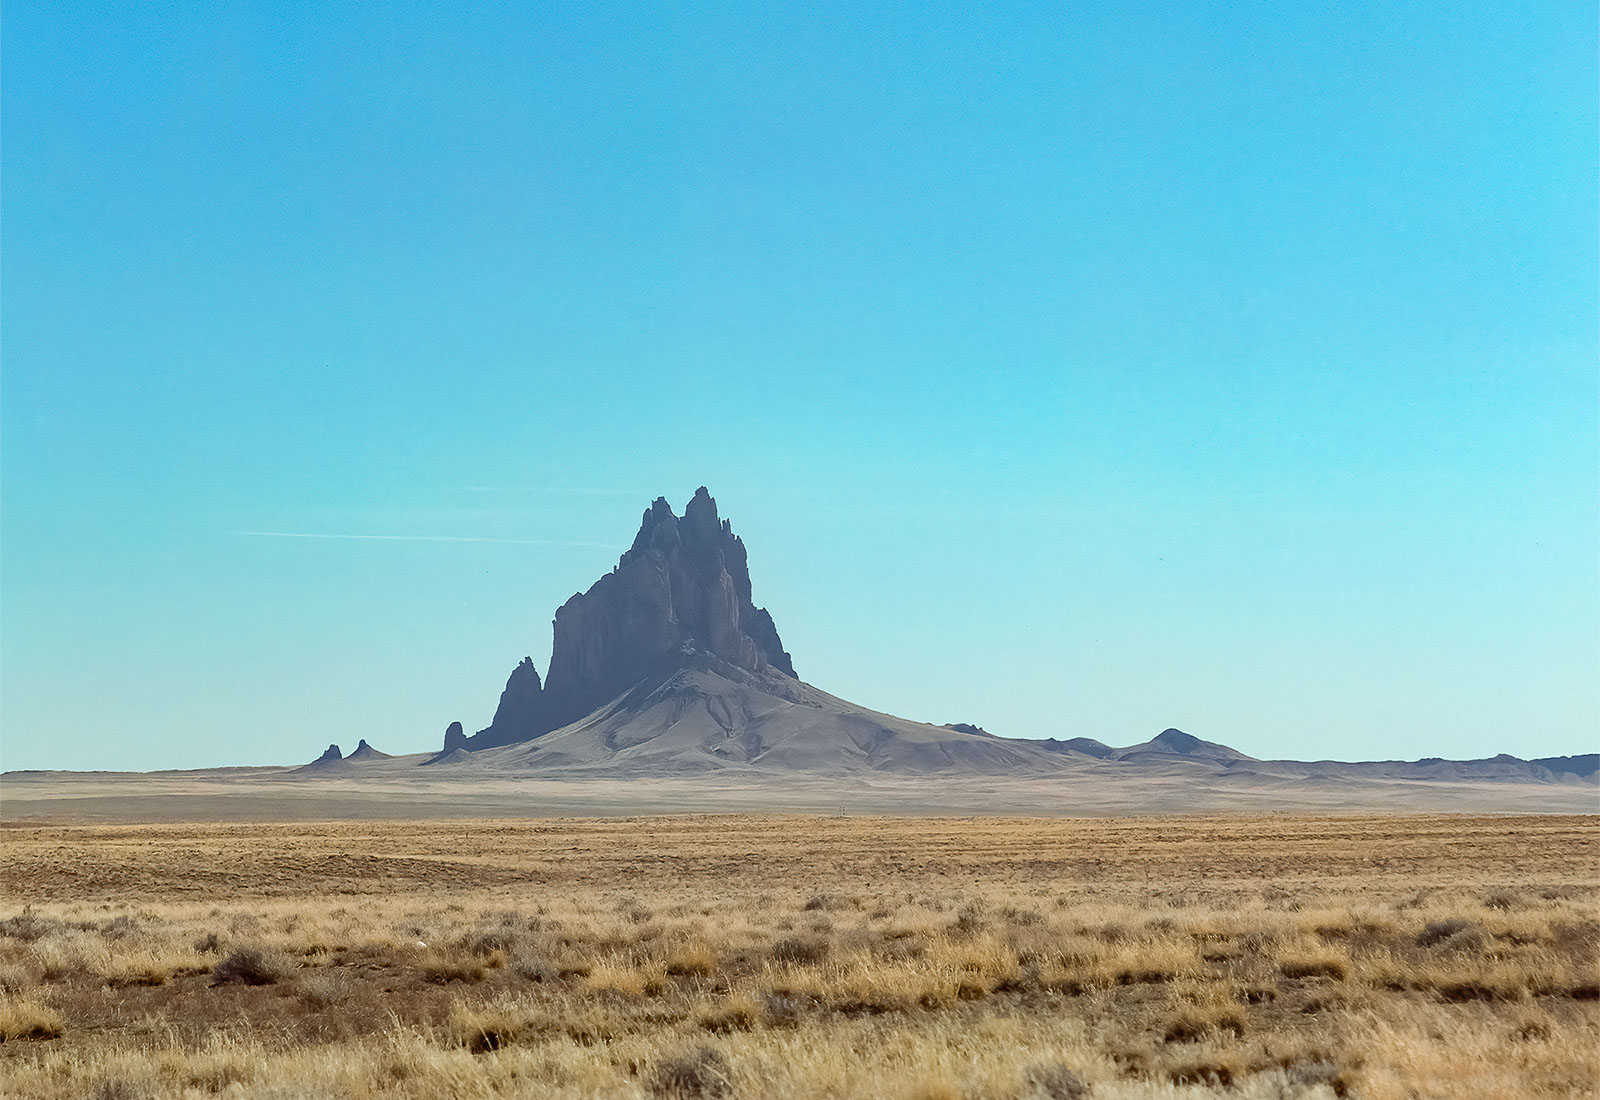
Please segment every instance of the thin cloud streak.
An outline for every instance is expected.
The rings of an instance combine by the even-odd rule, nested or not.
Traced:
[[[457,487],[457,491],[487,494],[554,494],[616,496],[636,496],[634,491],[623,489],[572,487],[502,486],[469,485]]]
[[[458,543],[477,543],[554,546],[606,549],[615,549],[612,543],[574,540],[441,535],[405,535],[362,533],[340,533],[261,531],[243,531],[236,534],[251,537],[369,541],[408,541]]]

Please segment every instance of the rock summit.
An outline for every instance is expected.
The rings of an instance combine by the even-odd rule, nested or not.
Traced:
[[[529,657],[512,670],[490,726],[464,738],[457,723],[446,733],[444,752],[460,747],[476,750],[532,740],[585,716],[644,681],[709,662],[758,675],[796,676],[769,612],[753,604],[746,548],[703,485],[678,517],[665,499],[660,497],[644,512],[638,533],[614,569],[583,593],[574,595],[555,612],[551,662],[543,679]]]

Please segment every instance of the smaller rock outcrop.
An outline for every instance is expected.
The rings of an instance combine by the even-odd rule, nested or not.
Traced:
[[[1115,759],[1123,760],[1144,756],[1177,756],[1200,759],[1227,760],[1248,760],[1252,758],[1223,744],[1204,740],[1174,728],[1167,728],[1150,741],[1115,751]]]
[[[538,671],[531,658],[525,656],[510,674],[489,727],[462,741],[464,747],[475,750],[496,745],[531,739],[553,728],[549,715],[551,707]],[[448,739],[444,749],[451,748]]]
[[[391,759],[391,754],[384,753],[373,748],[365,739],[361,739],[353,752],[345,759],[352,762],[357,761]]]
[[[312,763],[319,764],[336,762],[344,759],[338,744],[330,744],[327,749]]]
[[[452,721],[444,733],[444,741],[441,755],[447,755],[457,749],[465,749],[467,739],[461,721]]]

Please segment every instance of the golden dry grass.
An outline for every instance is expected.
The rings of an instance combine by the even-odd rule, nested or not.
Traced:
[[[1600,825],[1594,818],[1419,816],[1321,818],[1267,815],[1094,820],[712,817],[577,821],[15,828],[0,833],[0,1066],[7,1096],[499,1096],[1004,1098],[1299,1097],[1429,1098],[1594,1096],[1600,1072]]]

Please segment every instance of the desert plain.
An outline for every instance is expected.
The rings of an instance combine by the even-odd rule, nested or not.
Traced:
[[[1582,815],[1239,813],[1097,818],[758,813],[492,819],[91,823],[19,815],[10,804],[0,836],[0,1074],[8,1097],[868,1097],[912,1100],[1179,1097],[1514,1098],[1596,1096],[1600,1057],[1600,819]]]

